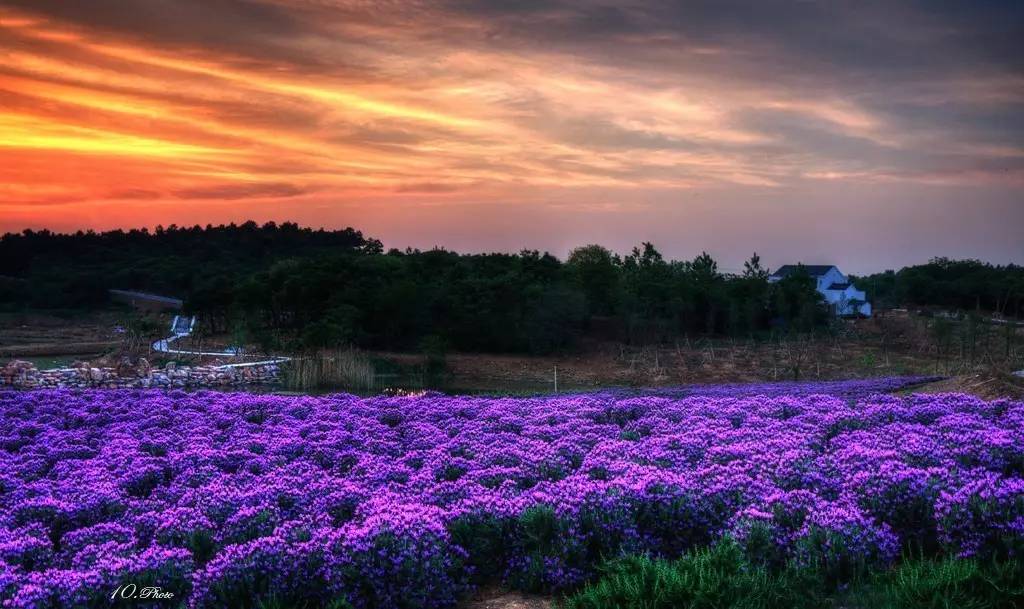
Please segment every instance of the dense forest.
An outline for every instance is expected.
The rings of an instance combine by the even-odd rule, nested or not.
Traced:
[[[234,340],[257,343],[268,349],[311,349],[348,344],[381,349],[447,349],[544,353],[566,348],[585,335],[643,344],[689,335],[761,336],[826,328],[830,319],[810,277],[800,272],[774,284],[755,253],[740,274],[724,274],[707,253],[688,261],[668,261],[648,242],[622,257],[597,244],[575,248],[564,262],[549,254],[526,250],[516,254],[460,254],[443,250],[383,250],[381,243],[352,229],[333,231],[303,229],[292,223],[259,225],[250,222],[238,225],[64,234],[28,231],[0,238],[4,275],[0,277],[0,307],[7,310],[34,308],[89,309],[108,305],[108,288],[134,289],[184,298],[188,312],[199,314],[206,332],[235,334]],[[928,265],[858,279],[878,303],[922,303],[1016,312],[1023,292],[1019,267],[995,267],[981,263],[937,260]]]
[[[335,251],[380,252],[381,244],[351,229],[332,231],[304,229],[293,223],[257,225],[254,221],[239,225],[180,228],[173,225],[153,231],[139,230],[60,234],[47,231],[28,231],[0,236],[0,304],[14,303],[39,308],[83,309],[107,304],[109,288],[138,289],[185,298],[201,285],[226,280],[232,281],[268,266],[280,258],[308,256]]]
[[[953,260],[946,258],[934,258],[926,264],[905,267],[898,271],[891,270],[854,279],[876,307],[887,308],[906,306],[926,306],[939,307],[949,310],[979,310],[1019,318],[1024,316],[1024,265],[993,265],[976,260]]]

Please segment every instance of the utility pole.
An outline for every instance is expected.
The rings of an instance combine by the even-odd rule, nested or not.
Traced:
[[[558,384],[557,369],[557,365],[555,365],[554,368],[554,392],[558,394]]]

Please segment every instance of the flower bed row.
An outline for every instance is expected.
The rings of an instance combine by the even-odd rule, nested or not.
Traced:
[[[251,607],[261,598],[315,606],[334,602],[359,607],[445,607],[479,582],[499,579],[522,589],[564,589],[584,582],[603,558],[630,552],[672,557],[729,535],[758,563],[813,562],[838,581],[861,564],[889,564],[908,545],[930,552],[977,556],[1017,556],[1024,548],[1024,403],[1005,401],[986,402],[964,395],[894,397],[880,394],[853,400],[847,395],[639,397],[605,393],[531,398],[288,396],[144,390],[0,392],[0,598],[7,607],[104,607],[114,589],[127,583],[158,586],[192,607]]]

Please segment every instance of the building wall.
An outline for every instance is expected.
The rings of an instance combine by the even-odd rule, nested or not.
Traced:
[[[871,316],[872,306],[867,301],[865,292],[858,290],[852,285],[848,286],[845,291],[829,290],[829,286],[835,283],[849,283],[848,277],[836,268],[832,267],[825,274],[816,278],[818,291],[822,294],[825,300],[838,315],[853,315],[857,313],[867,316]],[[845,303],[855,299],[865,302],[856,310]],[[781,279],[770,275],[769,282],[775,283]]]
[[[851,284],[844,290],[826,290],[822,292],[825,296],[826,302],[833,306],[837,315],[848,315],[861,314],[866,316],[870,316],[872,311],[870,303],[867,302],[866,293],[857,289]],[[855,308],[851,305],[853,300],[863,301],[859,307]]]
[[[847,277],[833,266],[825,275],[823,275],[818,278],[818,290],[823,291],[825,290],[834,283],[844,283],[847,281]]]

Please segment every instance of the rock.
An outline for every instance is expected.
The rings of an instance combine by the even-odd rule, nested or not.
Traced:
[[[154,370],[143,357],[133,363],[128,358],[123,358],[116,367],[92,367],[83,362],[69,368],[39,371],[31,362],[13,361],[0,368],[0,384],[22,389],[49,388],[86,388],[91,387],[114,388],[221,387],[276,383],[280,378],[279,366],[273,363],[246,367],[212,366],[178,367],[170,363],[165,369]]]

